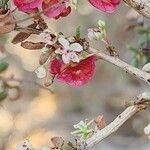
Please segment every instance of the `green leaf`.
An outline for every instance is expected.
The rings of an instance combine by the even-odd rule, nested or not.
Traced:
[[[76,37],[79,38],[80,38],[81,34],[81,26],[78,26],[76,29]]]
[[[131,62],[131,65],[135,66],[133,67],[138,67],[139,63],[137,59],[135,58],[133,58]]]
[[[2,91],[1,93],[0,91],[0,101],[3,101],[8,95],[6,91]]]
[[[129,44],[128,46],[127,44],[127,50],[128,48],[131,52],[136,53],[138,52],[138,49],[133,46]]]
[[[149,32],[149,31],[146,27],[146,29],[142,27],[138,27],[134,28],[134,31],[139,34],[144,34]]]
[[[99,28],[103,30],[106,30],[106,23],[104,21],[100,20],[99,19],[97,23]]]
[[[58,34],[60,35],[64,35],[63,32],[59,32]]]
[[[148,57],[144,55],[142,59],[143,66],[144,65],[147,63],[148,63]]]
[[[69,141],[67,144],[69,147],[73,148],[74,147],[73,143]]]
[[[7,69],[8,67],[8,63],[3,61],[1,61],[0,64],[0,73],[1,73]]]
[[[147,37],[148,39],[147,34],[142,34],[144,35],[141,35],[138,41],[138,44],[142,46],[143,45],[147,42]]]

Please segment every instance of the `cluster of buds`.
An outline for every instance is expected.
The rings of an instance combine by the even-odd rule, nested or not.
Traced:
[[[82,138],[80,139],[84,139],[84,140],[89,138],[94,132],[94,131],[91,127],[91,126],[93,122],[93,120],[90,121],[86,120],[84,121],[80,121],[78,124],[74,125],[74,128],[77,129],[70,134],[77,135],[75,136]]]
[[[74,130],[71,134],[75,135],[77,137],[81,139],[79,140],[84,140],[89,138],[95,133],[99,130],[103,129],[106,125],[105,119],[103,115],[99,115],[99,116],[95,118],[95,120],[88,121],[88,119],[84,120],[86,121],[81,121],[77,124],[73,126],[75,130],[75,132]],[[95,125],[92,123],[95,123],[96,126],[92,126]],[[93,127],[95,128],[92,128]]]
[[[106,38],[106,26],[104,21],[100,20],[99,20],[97,24],[97,27],[96,28],[92,28],[88,29],[88,38],[91,40],[95,40],[99,41],[107,39]]]

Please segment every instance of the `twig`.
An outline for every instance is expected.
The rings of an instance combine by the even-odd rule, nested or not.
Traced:
[[[142,15],[150,19],[150,1],[148,0],[123,0],[125,3],[133,8],[137,11]]]
[[[126,109],[125,110],[124,112],[119,115],[116,119],[103,129],[99,131],[92,137],[86,141],[88,149],[89,148],[93,147],[93,146],[101,141],[110,135],[118,130],[124,123],[138,112],[144,109],[145,109],[146,106],[144,105],[133,105],[135,106],[131,106]]]
[[[100,51],[93,48],[90,48],[91,53],[94,53],[95,54],[101,59],[115,65],[119,67],[128,73],[139,79],[143,80],[144,81],[150,85],[150,74],[141,70],[130,65],[116,57],[112,56],[110,56]]]
[[[116,119],[104,128],[101,130],[100,130],[96,133],[90,138],[85,141],[86,145],[85,149],[81,148],[82,147],[82,143],[80,143],[80,147],[79,149],[76,150],[86,150],[91,148],[100,142],[104,139],[111,135],[111,134],[115,132],[129,119],[137,113],[145,109],[149,106],[150,106],[150,101],[146,100],[143,100],[142,98],[140,99],[131,106],[130,106],[123,111]]]

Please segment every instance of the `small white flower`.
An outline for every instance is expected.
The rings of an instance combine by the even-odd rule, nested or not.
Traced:
[[[145,134],[150,136],[150,123],[144,128],[144,132]]]
[[[64,38],[63,39],[62,37],[58,39],[58,41],[63,47],[62,49],[60,48],[55,51],[56,54],[58,54],[62,55],[62,59],[65,64],[67,64],[71,62],[71,61],[75,62],[79,62],[80,60],[77,54],[75,53],[80,52],[84,49],[83,48],[79,43],[76,43],[70,44],[69,41]]]
[[[17,144],[16,150],[32,150],[32,146],[30,142],[27,140],[25,140],[25,141],[18,145]]]
[[[82,126],[85,126],[86,125],[84,121],[81,120],[78,124],[72,126],[76,129],[78,129]]]
[[[45,77],[47,73],[47,72],[44,66],[42,66],[38,67],[35,71],[35,72],[38,78],[40,78],[40,79]]]

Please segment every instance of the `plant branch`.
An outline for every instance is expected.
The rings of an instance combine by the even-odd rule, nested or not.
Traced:
[[[148,0],[123,0],[125,3],[133,8],[142,15],[145,16],[145,17],[150,19],[150,1]]]
[[[87,139],[85,142],[81,142],[78,147],[80,147],[76,150],[86,150],[91,148],[115,132],[129,119],[137,113],[145,109],[149,106],[150,106],[150,102],[149,100],[145,100],[139,96],[137,101],[133,103],[132,104],[132,105],[126,108],[121,114],[117,116],[117,118],[104,128],[100,130],[98,130],[98,132],[94,134],[91,138]],[[84,147],[83,145],[82,143],[84,143]]]
[[[118,130],[124,123],[138,112],[143,110],[150,104],[150,100],[149,103],[144,103],[143,101],[143,104],[137,104],[129,107],[124,110],[126,111],[123,111],[119,116],[118,115],[116,119],[107,126],[101,130],[96,133],[96,134],[86,141],[87,147],[89,148],[93,147],[93,146],[101,141],[110,135]]]
[[[143,80],[144,81],[150,85],[150,74],[141,70],[130,65],[116,57],[112,56],[110,56],[100,51],[93,48],[90,48],[90,52],[95,54],[96,55],[101,59],[115,65],[119,67],[128,73],[139,79]]]

